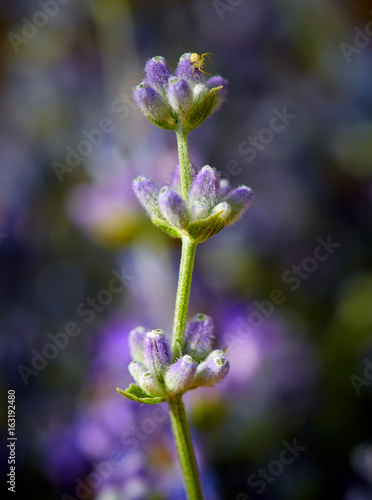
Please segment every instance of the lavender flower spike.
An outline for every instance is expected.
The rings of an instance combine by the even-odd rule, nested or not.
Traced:
[[[218,193],[220,184],[220,180],[219,175],[216,169],[214,169],[208,165],[205,165],[201,170],[196,177],[194,181],[190,190],[190,203],[196,202],[204,204],[211,210],[214,206],[217,200]]]
[[[187,207],[185,202],[178,193],[167,187],[163,187],[160,192],[158,201],[161,212],[164,218],[171,224],[176,227],[181,229],[186,228],[189,220],[189,215]]]
[[[171,76],[171,72],[168,64],[165,58],[160,56],[155,56],[147,61],[145,68],[146,76],[146,81],[154,88],[162,92],[165,92],[167,87],[169,77]]]
[[[168,395],[172,395],[177,393],[186,391],[190,386],[197,369],[197,364],[190,355],[185,355],[177,360],[176,362],[169,367],[165,375],[165,383]]]
[[[158,329],[156,330],[151,330],[145,335],[144,342],[144,354],[145,362],[150,371],[161,380],[166,369],[171,361],[170,349],[167,340],[163,331]]]
[[[214,327],[212,319],[208,316],[203,314],[197,314],[190,322],[187,326],[186,330],[185,339],[184,352],[188,353],[191,357],[197,361],[201,361],[210,353],[213,346],[214,336]]]
[[[138,176],[133,182],[133,189],[138,199],[143,207],[147,212],[151,218],[162,218],[161,213],[158,202],[158,198],[160,189],[152,180],[144,176]]]
[[[227,225],[233,223],[239,219],[247,209],[253,205],[254,197],[253,192],[250,188],[245,186],[241,186],[233,191],[226,197],[225,202],[231,207],[231,212],[226,221]]]
[[[194,377],[193,382],[193,387],[202,386],[209,387],[213,386],[224,378],[227,374],[229,370],[229,361],[222,356],[212,356],[214,357],[209,357],[198,366],[197,371]]]

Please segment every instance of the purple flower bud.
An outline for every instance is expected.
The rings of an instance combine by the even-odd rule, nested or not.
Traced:
[[[214,325],[211,317],[203,314],[197,314],[192,319],[187,326],[185,336],[184,352],[188,353],[191,357],[197,361],[203,360],[210,352],[212,348],[214,339]]]
[[[137,361],[132,361],[129,365],[129,371],[139,387],[143,390],[150,396],[161,396],[164,394],[164,390],[162,386],[157,379],[153,376],[151,374],[143,364]]]
[[[219,108],[223,103],[226,99],[228,88],[228,84],[227,80],[226,80],[220,76],[213,76],[206,81],[206,85],[210,88],[215,88],[223,86],[222,87],[222,88],[216,91],[217,103],[215,110]]]
[[[197,371],[195,375],[192,383],[193,387],[200,386],[211,387],[223,379],[227,374],[229,370],[229,361],[222,356],[216,356],[212,357],[209,357],[198,366]]]
[[[181,165],[177,164],[173,173],[172,178],[170,185],[172,189],[180,194],[181,190],[180,170],[180,166]],[[194,165],[194,164],[190,162],[190,166],[191,180],[193,181],[197,175],[198,171]]]
[[[139,176],[133,180],[133,189],[138,199],[143,207],[147,212],[151,218],[162,218],[161,212],[159,207],[158,200],[160,189],[152,180],[144,176]]]
[[[169,396],[177,393],[182,392],[188,389],[192,382],[197,369],[198,364],[194,361],[190,355],[185,355],[179,359],[169,367],[165,375],[165,383]]]
[[[180,116],[181,120],[184,120],[190,112],[193,102],[193,94],[189,84],[186,79],[175,77],[169,78],[168,91],[168,100],[173,110]]]
[[[185,53],[180,57],[178,65],[175,74],[179,77],[185,78],[190,81],[196,83],[200,82],[204,82],[205,76],[199,69],[195,64],[195,63],[190,61],[191,56],[195,54],[190,52],[189,53]]]
[[[232,191],[225,200],[231,208],[231,212],[227,220],[227,224],[233,223],[241,217],[246,210],[252,206],[254,199],[253,191],[249,188],[245,186],[242,186]]]
[[[218,199],[222,201],[223,200],[224,200],[227,195],[231,192],[231,187],[228,180],[226,179],[221,179],[218,191]]]
[[[154,374],[161,379],[165,370],[171,362],[171,357],[168,343],[164,333],[162,330],[151,330],[145,335],[144,342],[144,357],[146,365],[150,370]]]
[[[133,360],[139,361],[143,363],[144,361],[143,346],[144,336],[146,332],[146,328],[139,326],[130,331],[129,336],[129,347],[131,356]]]
[[[171,76],[171,72],[169,66],[167,62],[162,56],[156,56],[147,61],[145,68],[146,76],[146,81],[154,88],[163,92],[167,86],[169,77]]]
[[[206,81],[206,85],[210,88],[214,88],[222,86],[221,93],[225,99],[227,92],[228,81],[222,77],[218,75],[215,76],[213,76]]]
[[[146,82],[143,82],[135,88],[133,96],[137,104],[146,117],[151,121],[155,122],[155,124],[164,128],[172,128],[175,124],[175,122],[171,115],[169,106],[164,97]]]
[[[220,179],[217,170],[207,165],[203,167],[196,177],[191,187],[189,199],[190,199],[190,203],[196,202],[205,204],[210,211],[214,206],[217,200],[218,192],[220,183]]]
[[[171,224],[181,229],[186,228],[189,219],[189,215],[187,207],[185,202],[178,193],[167,187],[163,187],[160,192],[158,201],[161,212],[165,219]]]

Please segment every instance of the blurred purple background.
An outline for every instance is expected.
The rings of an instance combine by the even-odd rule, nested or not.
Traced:
[[[372,492],[372,44],[372,12],[370,2],[235,0],[155,2],[42,0],[38,2],[14,1],[0,7],[0,77],[1,81],[0,162],[1,379],[2,478],[9,472],[7,441],[7,390],[16,390],[16,499],[185,500],[165,405],[140,405],[121,398],[114,389],[129,384],[127,334],[135,325],[171,330],[180,248],[179,243],[152,226],[132,193],[131,180],[142,172],[165,184],[178,160],[174,133],[154,128],[133,105],[132,88],[142,80],[145,61],[155,55],[165,56],[174,69],[180,55],[187,51],[215,54],[205,70],[229,80],[228,104],[190,135],[191,160],[198,166],[210,164],[234,185],[245,184],[255,190],[256,202],[243,219],[199,246],[189,314],[208,313],[216,320],[218,348],[229,344],[230,374],[217,388],[194,391],[185,397],[207,500],[372,500]]]

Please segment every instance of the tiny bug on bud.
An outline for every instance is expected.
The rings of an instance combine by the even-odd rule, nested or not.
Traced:
[[[189,60],[192,64],[193,77],[194,75],[195,68],[196,68],[201,72],[207,75],[211,75],[208,73],[202,70],[205,64],[205,59],[208,58],[210,63],[211,61],[210,56],[214,54],[210,53],[205,53],[201,55],[200,55],[196,53],[192,53]]]

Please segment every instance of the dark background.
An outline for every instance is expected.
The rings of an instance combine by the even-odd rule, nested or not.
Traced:
[[[178,160],[174,133],[155,128],[136,110],[131,99],[132,88],[143,79],[142,68],[149,57],[162,54],[174,69],[182,52],[214,53],[205,70],[229,80],[228,103],[190,136],[191,160],[197,165],[211,164],[235,185],[246,184],[254,189],[256,202],[241,221],[199,246],[189,314],[203,312],[214,316],[219,347],[229,344],[230,374],[218,387],[189,394],[186,400],[207,500],[330,500],[367,500],[372,498],[372,326],[371,219],[372,197],[372,6],[370,2],[236,0],[174,2],[66,1],[62,4],[51,1],[46,15],[38,2],[14,1],[0,5],[0,113],[0,281],[2,477],[9,473],[7,439],[7,390],[16,390],[16,492],[8,498],[127,500],[183,500],[184,496],[164,404],[149,408],[123,399],[114,390],[129,383],[127,338],[128,331],[137,324],[169,331],[171,327],[180,244],[151,226],[131,192],[131,179],[143,172],[165,184]],[[269,132],[273,117],[283,112],[292,115],[281,131]],[[287,443],[302,447],[290,464],[279,462]],[[110,119],[110,133],[91,132]],[[328,252],[315,250],[327,240],[335,244]],[[267,469],[267,480],[256,485],[260,469]],[[258,137],[258,147],[248,150],[249,137]],[[46,347],[53,337],[60,347]],[[279,294],[280,289],[281,304],[271,302]],[[81,145],[90,136],[91,145]],[[66,328],[76,335],[66,337]]]

